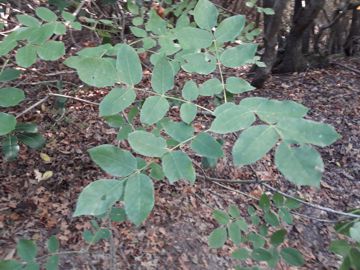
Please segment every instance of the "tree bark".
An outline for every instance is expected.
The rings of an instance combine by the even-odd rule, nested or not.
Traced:
[[[253,75],[252,85],[258,88],[261,88],[270,74],[276,58],[277,52],[278,38],[278,34],[281,26],[282,16],[288,2],[288,0],[263,0],[263,8],[273,8],[276,15],[264,15],[264,35],[263,39],[264,45],[264,52],[261,57],[261,61],[265,63],[266,67],[261,67],[255,66],[253,69],[254,77]]]
[[[346,55],[351,56],[355,55],[355,54],[360,52],[360,11],[356,8],[353,9],[352,20],[350,30],[346,42],[344,46],[344,50],[346,54]]]
[[[293,24],[291,28],[290,32],[286,40],[285,50],[283,55],[279,56],[280,58],[276,67],[272,70],[277,73],[283,73],[301,71],[305,70],[307,66],[306,60],[302,52],[302,43],[304,34],[306,30],[314,21],[320,11],[324,5],[325,0],[308,0],[304,8],[301,4],[305,3],[300,0],[295,0],[295,4],[293,20]]]

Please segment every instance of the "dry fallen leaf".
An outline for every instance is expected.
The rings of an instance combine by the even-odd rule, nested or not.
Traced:
[[[41,159],[45,162],[43,163],[47,163],[45,164],[51,163],[51,158],[45,153],[40,153],[40,155]]]

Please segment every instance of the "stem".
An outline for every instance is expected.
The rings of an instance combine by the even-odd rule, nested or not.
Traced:
[[[16,118],[18,118],[31,110],[44,102],[50,97],[46,96],[45,97],[29,107],[17,115]]]
[[[221,66],[220,57],[219,58],[218,48],[216,43],[216,39],[214,38],[213,42],[214,42],[215,51],[216,55],[216,59],[219,72],[222,85],[223,90],[224,102],[227,103],[226,91],[225,86],[223,74]]]
[[[53,93],[49,93],[48,96],[54,96],[66,98],[71,99],[77,100],[82,102],[87,103],[94,105],[97,105],[98,107],[99,103],[94,102],[79,98],[71,96],[60,94]]]
[[[146,90],[139,88],[133,88],[136,90],[152,94],[153,95],[161,96],[166,98],[169,99],[176,100],[185,103],[193,104],[197,107],[210,113],[213,114],[213,111],[207,108],[197,104],[191,102],[180,98],[169,96],[162,94],[160,94],[156,92]]]

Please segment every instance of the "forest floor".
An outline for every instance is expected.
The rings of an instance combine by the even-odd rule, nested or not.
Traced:
[[[67,100],[65,114],[60,117],[54,110],[55,99],[51,98],[19,119],[38,123],[47,140],[46,146],[39,152],[21,147],[19,158],[16,162],[6,163],[0,160],[0,257],[10,259],[15,256],[16,241],[22,238],[35,239],[40,246],[39,255],[44,254],[44,246],[47,238],[55,233],[60,240],[62,251],[79,250],[86,246],[81,237],[83,230],[91,227],[89,218],[72,218],[77,197],[83,188],[94,180],[108,177],[90,160],[87,150],[92,147],[107,143],[117,144],[115,130],[99,119],[97,106],[74,100]],[[251,184],[241,186],[227,183],[220,186],[210,181],[198,178],[194,186],[181,182],[171,185],[164,181],[155,181],[156,199],[154,210],[144,224],[137,228],[128,222],[112,224],[115,240],[117,269],[230,269],[237,263],[228,256],[234,248],[230,245],[218,250],[208,248],[207,237],[217,224],[211,215],[213,208],[225,209],[231,203],[238,205],[245,216],[247,206],[256,202],[240,192],[256,195],[263,191],[259,185]],[[324,70],[310,70],[304,73],[272,76],[263,88],[241,96],[259,96],[299,102],[310,108],[309,118],[332,124],[342,136],[333,146],[320,149],[326,168],[321,184],[321,189],[296,187],[283,179],[274,166],[272,153],[254,165],[257,176],[278,189],[300,197],[312,203],[345,211],[360,206],[360,75],[337,64]],[[303,206],[294,217],[294,224],[287,226],[289,237],[286,245],[298,248],[304,255],[307,264],[301,269],[336,269],[341,259],[328,251],[329,242],[337,237],[331,222],[341,217],[317,209]],[[103,241],[91,247],[89,254],[61,256],[60,269],[109,269],[109,242]],[[45,80],[42,74],[52,72],[51,67],[42,66],[23,83],[28,97],[22,107],[29,106],[42,98],[48,90],[55,91],[53,83],[38,85],[39,80]],[[225,156],[214,169],[205,170],[209,176],[230,179],[245,179],[254,178],[253,170],[246,168],[234,168],[229,161],[230,156]],[[72,84],[66,84],[62,93],[98,103],[108,91],[82,88],[76,90]],[[360,59],[339,60],[338,63],[360,70]],[[62,80],[77,83],[73,74],[62,74]],[[52,170],[53,177],[40,182],[41,174]],[[204,114],[196,125],[205,125],[211,120]],[[227,138],[224,148],[229,151],[234,138]],[[50,160],[41,159],[40,152],[49,156]],[[282,264],[281,269],[292,269]],[[206,99],[201,99],[207,107]],[[128,146],[121,142],[122,147]]]

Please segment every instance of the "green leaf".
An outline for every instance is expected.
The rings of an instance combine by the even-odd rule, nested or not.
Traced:
[[[230,205],[228,209],[228,213],[234,218],[236,218],[240,217],[240,211],[238,207],[236,205],[232,204],[233,205]]]
[[[253,259],[257,261],[268,261],[272,259],[272,256],[270,252],[265,249],[261,248],[255,248],[251,254],[252,259]]]
[[[289,117],[300,118],[306,115],[308,111],[306,107],[298,103],[291,101],[286,101],[270,100],[265,98],[257,97],[252,98],[246,98],[241,101],[240,105],[249,109],[256,113],[259,117],[262,120],[269,123],[274,123],[279,121],[283,119],[287,121]]]
[[[303,257],[300,252],[293,248],[283,248],[280,253],[283,259],[289,264],[295,266],[301,266],[304,264],[304,260]]]
[[[130,26],[130,30],[132,34],[136,37],[141,38],[147,37],[148,34],[147,33],[145,30],[138,27],[136,27]]]
[[[147,176],[143,174],[137,174],[128,178],[126,183],[124,199],[125,209],[128,219],[132,222],[138,227],[148,216],[153,208],[154,204],[154,188],[152,180]]]
[[[216,118],[212,123],[210,129],[212,131],[221,134],[231,133],[249,127],[256,119],[254,114],[250,111],[240,106],[229,106],[228,108],[216,114]]]
[[[166,133],[174,139],[179,142],[185,141],[186,140],[192,137],[194,133],[194,129],[193,127],[182,122],[165,121],[162,125],[164,128]]]
[[[117,54],[116,67],[119,74],[120,80],[125,83],[131,85],[136,85],[141,81],[142,77],[142,68],[141,63],[139,57],[134,49],[130,46],[126,44],[120,44],[117,48]]]
[[[28,15],[17,15],[16,17],[18,21],[22,24],[26,26],[32,27],[36,27],[40,26],[40,21],[33,17]]]
[[[352,239],[360,243],[360,222],[356,222],[350,229],[350,235]]]
[[[345,257],[349,252],[351,248],[350,244],[345,240],[335,240],[330,243],[329,251],[330,249],[330,251],[340,255],[343,257]]]
[[[183,49],[196,49],[207,48],[212,44],[213,40],[211,33],[205,30],[200,29],[192,27],[183,27],[179,29],[178,30],[177,28],[175,33],[178,39],[180,44]]]
[[[229,235],[229,236],[231,240],[236,245],[240,244],[242,240],[241,233],[241,231],[237,222],[231,222],[228,229]]]
[[[195,171],[191,160],[184,152],[180,151],[173,151],[165,154],[162,158],[162,165],[165,176],[166,176],[171,184],[172,184],[178,180],[184,179],[190,181],[188,182],[194,183],[196,178]]]
[[[222,147],[221,146],[213,137],[206,133],[199,133],[192,142],[191,145],[192,150],[194,150],[198,155],[207,157],[214,158],[222,157],[223,155]]]
[[[165,175],[162,168],[159,164],[155,163],[151,163],[150,168],[151,169],[150,173],[150,177],[154,178],[155,179],[160,180],[164,179]]]
[[[91,183],[84,188],[80,194],[77,201],[76,209],[73,215],[73,217],[84,215],[88,215],[97,216],[106,213],[109,209],[115,202],[119,200],[122,195],[124,182],[123,181],[108,179],[101,179]]]
[[[210,54],[206,53],[190,53],[192,54],[187,54],[182,57],[185,61],[186,62],[181,65],[182,69],[189,73],[196,73],[200,74],[207,75],[213,72],[216,68],[216,58]]]
[[[40,265],[38,263],[34,262],[30,262],[28,263],[27,263],[25,267],[22,269],[27,270],[40,270]]]
[[[45,269],[48,270],[58,270],[59,268],[58,269],[59,263],[59,255],[53,255],[49,257],[48,258],[45,265]]]
[[[110,214],[110,217],[111,221],[116,222],[123,222],[127,220],[126,213],[124,209],[122,208],[112,207]]]
[[[296,148],[291,146],[284,142],[277,149],[275,155],[275,163],[280,172],[290,181],[298,185],[308,185],[312,186],[319,187],[322,174],[324,170],[324,165],[320,155],[317,151],[308,145],[304,145]]]
[[[226,225],[230,220],[230,219],[229,215],[225,212],[220,210],[215,209],[212,213],[213,218],[220,224],[222,225]]]
[[[28,122],[24,123],[18,122],[16,125],[15,131],[17,132],[34,133],[38,133],[38,128],[36,124]]]
[[[150,125],[158,122],[165,116],[169,109],[169,104],[166,98],[160,96],[147,97],[141,109],[140,117],[140,121],[143,123],[148,124]]]
[[[272,259],[268,261],[267,260],[268,267],[272,269],[276,269],[277,266],[280,259],[280,257],[279,253],[277,249],[277,247],[271,247],[269,250],[270,254],[271,252],[272,258]]]
[[[17,135],[19,141],[25,144],[31,148],[36,149],[42,148],[45,143],[45,140],[43,136],[39,133],[22,133]]]
[[[285,238],[285,237],[287,233],[285,229],[281,229],[275,232],[271,235],[270,240],[271,244],[275,246],[278,246],[284,242]]]
[[[77,22],[71,22],[70,25],[73,29],[78,30],[80,31],[82,28],[82,27],[81,23]]]
[[[100,240],[107,239],[109,238],[111,234],[109,230],[107,229],[102,229],[96,228],[97,231],[93,235],[90,230],[85,230],[83,233],[83,237],[86,242],[90,244],[93,244],[99,242]]]
[[[181,105],[180,110],[180,116],[182,120],[186,123],[190,124],[195,118],[197,113],[197,108],[195,104],[189,103],[185,103]]]
[[[186,82],[182,90],[182,97],[185,99],[190,101],[195,100],[198,98],[199,92],[197,85],[193,80],[190,80]]]
[[[113,86],[118,80],[118,76],[115,65],[114,61],[110,59],[106,58],[86,57],[74,56],[67,59],[64,64],[68,66],[76,69],[80,79],[84,82],[92,86],[99,87]]]
[[[256,53],[257,49],[257,45],[252,43],[245,43],[237,46],[226,49],[221,55],[220,60],[223,65],[227,67],[233,68],[242,66],[252,61]]]
[[[128,124],[126,124],[122,126],[117,135],[116,139],[120,141],[127,139],[130,132],[131,134],[132,130],[132,127]]]
[[[357,248],[354,247],[350,249],[349,254],[350,259],[353,269],[357,269],[356,270],[360,269],[360,262],[359,257],[360,259],[360,250]]]
[[[237,94],[242,93],[256,89],[252,85],[245,80],[241,78],[233,77],[229,77],[226,81],[226,88],[230,93]]]
[[[34,260],[36,256],[37,252],[37,248],[35,243],[33,241],[24,239],[20,239],[16,246],[17,254],[21,259],[27,262],[30,262]]]
[[[61,14],[64,19],[65,20],[71,22],[73,22],[74,21],[76,17],[72,14],[68,12],[64,11],[62,11],[62,14]]]
[[[206,81],[202,84],[200,85],[199,90],[199,94],[203,96],[214,96],[215,94],[219,94],[222,92],[223,88],[221,83],[219,79],[215,78],[213,78]]]
[[[38,56],[42,59],[46,61],[54,61],[58,59],[64,55],[65,53],[65,47],[63,42],[59,41],[56,41],[50,40],[48,41],[47,41],[39,47],[37,49]]]
[[[341,137],[339,135],[332,126],[323,123],[319,123],[309,120],[293,118],[281,120],[276,126],[276,127],[281,135],[285,140],[293,140],[299,143],[299,144],[306,143],[312,144],[323,147],[331,144]]]
[[[81,50],[77,52],[77,55],[85,57],[89,57],[100,58],[105,54],[109,52],[112,48],[113,47],[109,44],[105,44],[95,47],[89,47],[82,49]],[[114,49],[118,47],[121,44],[118,44]],[[116,55],[116,53],[113,54]]]
[[[251,164],[255,162],[264,156],[268,151],[274,147],[276,143],[279,139],[279,136],[276,131],[272,126],[263,125],[259,125],[250,127],[243,131],[235,143],[232,152],[233,157],[235,165],[239,166]]]
[[[264,193],[263,193],[259,201],[259,205],[262,210],[266,211],[270,210],[270,201],[268,196]]]
[[[102,116],[109,116],[114,115],[120,112],[125,110],[127,108],[134,102],[136,98],[136,94],[134,90],[131,88],[114,88],[107,94],[101,102],[99,108],[99,115]]]
[[[244,219],[239,219],[235,221],[240,229],[241,231],[246,232],[248,231],[248,225]]]
[[[160,17],[153,8],[152,10],[149,12],[149,19],[145,26],[146,30],[149,31],[153,32],[156,35],[161,35],[166,33],[167,29],[166,30],[167,22]]]
[[[18,155],[19,150],[19,146],[17,142],[17,137],[15,136],[8,135],[2,139],[1,146],[4,159],[8,161],[15,160]]]
[[[13,260],[0,260],[0,269],[3,270],[18,270],[22,269],[22,264],[20,262]]]
[[[132,19],[132,24],[136,26],[142,25],[144,21],[142,17],[136,17]]]
[[[130,133],[128,137],[128,140],[130,145],[134,151],[142,155],[150,157],[161,157],[167,151],[166,148],[166,142],[163,138],[159,137],[157,137],[151,133],[144,131],[133,131],[135,132]]]
[[[216,229],[212,231],[208,238],[208,244],[210,247],[211,248],[221,248],[225,243],[227,239],[227,235],[226,228],[225,228],[219,227],[221,228],[216,228]]]
[[[54,235],[50,237],[47,242],[47,247],[50,253],[58,252],[59,248],[60,245],[58,240],[55,235]]]
[[[217,42],[221,42],[219,43],[225,42],[234,41],[237,36],[239,36],[244,26],[245,22],[245,17],[242,15],[237,15],[227,18],[220,23],[216,30],[214,34]]]
[[[123,177],[128,175],[134,172],[137,167],[137,163],[135,158],[130,152],[122,150],[115,146],[107,144],[105,144],[90,149],[88,150],[92,160],[106,172],[114,176],[118,176]]]
[[[248,238],[249,241],[253,243],[254,248],[260,248],[264,246],[266,242],[263,237],[257,234],[252,232],[253,233],[249,233]]]
[[[11,51],[17,46],[17,42],[14,40],[5,40],[1,42],[0,43],[0,56],[2,56],[6,55]]]
[[[284,196],[283,196],[279,193],[276,192],[273,196],[272,201],[273,199],[273,201],[276,206],[277,207],[279,208],[284,204],[285,200]]]
[[[175,37],[166,35],[167,36],[160,36],[158,40],[159,44],[161,47],[161,52],[164,52],[166,56],[167,55],[172,55],[179,51],[181,48],[179,44],[175,43],[174,42]]]
[[[196,23],[199,27],[203,29],[210,30],[215,26],[217,22],[217,18],[219,13],[217,9],[214,4],[207,0],[199,0],[194,10],[194,18]]]
[[[290,225],[293,224],[293,219],[292,215],[288,209],[284,208],[280,208],[278,213],[282,220],[286,222],[286,223]]]
[[[25,95],[22,89],[11,87],[7,87],[9,88],[4,88],[0,89],[0,107],[9,107],[18,105],[19,103],[25,99]]]
[[[35,9],[35,12],[38,17],[43,20],[46,21],[50,22],[58,20],[56,14],[47,8],[43,7],[39,7]]]
[[[16,56],[15,56],[17,64],[22,67],[27,68],[29,67],[36,62],[36,47],[33,46],[29,44],[17,50]]]
[[[59,22],[54,22],[52,23],[54,26],[54,34],[59,35],[64,35],[66,34],[66,30],[67,30],[65,25],[63,23]]]
[[[235,259],[244,260],[248,258],[249,256],[249,250],[245,248],[238,248],[240,249],[236,249],[231,255],[231,257]]]
[[[20,76],[21,72],[22,71],[11,68],[5,68],[4,70],[0,72],[0,82],[2,82],[14,80],[18,78]],[[0,46],[2,46],[2,43],[0,43]]]
[[[15,129],[16,125],[16,118],[12,115],[6,113],[0,112],[0,136],[5,135],[9,133]]]
[[[49,40],[54,33],[55,32],[56,24],[52,23],[48,23],[41,25],[41,26],[34,29],[26,38],[29,42],[35,45],[40,45]]]
[[[163,57],[159,60],[158,60],[154,67],[152,74],[151,81],[152,88],[159,94],[163,94],[174,87],[174,72],[171,64],[167,59],[166,57]]]
[[[296,209],[301,207],[302,203],[292,198],[286,198],[285,205],[287,208],[292,209]]]

